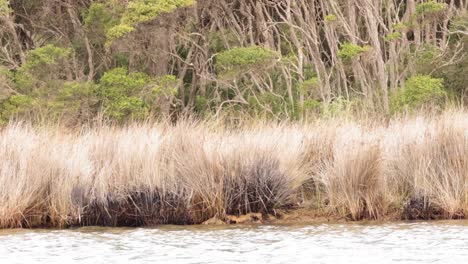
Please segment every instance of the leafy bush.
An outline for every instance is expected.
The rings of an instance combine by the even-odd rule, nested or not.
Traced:
[[[7,16],[11,11],[10,7],[9,6],[9,1],[7,0],[0,0],[0,15],[5,16]]]
[[[447,94],[444,87],[443,83],[443,79],[432,78],[431,76],[427,75],[418,75],[410,78],[406,81],[405,89],[401,89],[391,96],[391,108],[393,112],[398,112],[406,110],[410,110],[424,106],[430,104],[438,105],[446,98]]]
[[[107,36],[108,40],[107,45],[110,45],[112,42],[114,40],[122,37],[129,33],[133,32],[135,29],[135,28],[129,25],[124,24],[120,24],[118,25],[113,27],[107,32]]]
[[[393,24],[393,26],[394,30],[401,31],[403,31],[407,29],[407,25],[406,25],[403,23],[395,23],[397,24]]]
[[[216,66],[219,71],[222,75],[228,76],[233,75],[239,75],[246,72],[256,69],[262,68],[271,65],[274,61],[278,59],[278,54],[275,52],[266,48],[257,46],[252,46],[250,47],[241,47],[235,48],[219,53],[216,58]]]
[[[122,22],[132,25],[152,20],[162,13],[168,13],[178,8],[189,6],[195,3],[193,0],[135,0],[128,3],[127,10],[123,17]]]
[[[319,79],[317,77],[313,77],[311,78],[306,80],[302,82],[299,86],[298,91],[302,94],[308,93],[307,92],[318,88],[319,83]]]
[[[31,112],[34,104],[34,100],[32,97],[25,95],[14,95],[3,101],[0,105],[0,123],[6,122],[13,117],[22,115],[27,114]]]
[[[346,42],[342,44],[338,53],[338,56],[343,59],[348,60],[356,57],[366,52],[370,49],[370,46],[361,46],[348,42]]]
[[[304,106],[303,104],[302,110],[306,112],[313,111],[317,111],[319,110],[321,106],[321,102],[317,101],[319,100],[312,99],[308,99],[304,101]]]
[[[347,113],[351,112],[358,102],[357,100],[349,100],[345,98],[340,96],[331,101],[329,104],[323,105],[322,110],[322,116],[327,118],[346,115]]]
[[[386,36],[385,36],[384,40],[388,42],[390,42],[401,38],[402,37],[402,33],[400,32],[394,32],[392,33],[391,33]]]
[[[90,5],[89,9],[84,12],[83,17],[85,28],[88,32],[93,32],[92,37],[94,41],[99,40],[99,42],[104,42],[105,40],[106,33],[113,38],[118,36],[119,32],[126,31],[123,29],[113,29],[113,32],[109,32],[113,27],[117,26],[120,22],[120,18],[125,10],[123,5],[118,1],[113,0],[111,1],[106,1],[105,3],[101,3],[95,2]]]
[[[51,103],[52,112],[53,116],[64,118],[69,122],[77,122],[89,119],[95,114],[96,110],[97,99],[95,95],[96,88],[96,84],[92,82],[68,82],[70,83],[65,83],[58,93],[58,94]]]
[[[32,50],[28,55],[27,59],[27,63],[22,66],[22,68],[31,69],[44,66],[45,65],[49,65],[56,64],[62,59],[69,55],[70,50],[52,45],[53,44],[48,44],[48,45]]]
[[[109,40],[108,44],[117,38],[123,37],[125,35],[135,30],[135,26],[141,23],[153,20],[163,13],[169,13],[173,11],[178,8],[186,7],[194,4],[194,0],[134,0],[129,2],[124,13],[123,14],[121,19],[120,24],[113,27],[108,31],[107,36]]]
[[[132,117],[137,119],[147,117],[148,109],[140,98],[135,97],[143,91],[144,87],[148,85],[150,81],[150,77],[146,74],[137,72],[133,73],[128,73],[128,70],[124,68],[115,68],[105,73],[102,77],[99,84],[97,94],[104,112],[104,115],[112,119],[123,121],[124,119]]]
[[[445,4],[443,3],[439,3],[433,0],[430,0],[430,1],[417,4],[416,9],[416,14],[421,16],[422,15],[435,14],[444,10],[445,6]]]
[[[12,74],[8,71],[8,69],[0,65],[0,101],[7,98],[10,95],[11,91],[12,82],[11,77]]]
[[[328,22],[333,22],[337,20],[337,16],[333,14],[330,14],[325,16],[325,21]]]
[[[43,86],[51,86],[51,83],[55,80],[59,80],[63,78],[64,72],[64,64],[70,53],[70,50],[49,44],[45,46],[33,50],[28,53],[25,64],[18,68],[14,76],[14,81],[18,90],[21,92],[31,92]]]

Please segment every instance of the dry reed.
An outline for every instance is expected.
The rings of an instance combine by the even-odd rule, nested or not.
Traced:
[[[186,120],[176,123],[136,124],[125,127],[100,126],[72,132],[59,128],[39,128],[20,123],[11,123],[0,130],[0,227],[61,227],[85,225],[134,226],[165,224],[197,224],[213,217],[223,219],[227,216],[251,213],[276,214],[276,209],[300,207],[319,209],[325,214],[357,220],[385,218],[390,215],[403,219],[464,218],[468,210],[468,114],[462,111],[453,111],[430,117],[417,116],[395,119],[384,125],[376,123],[364,124],[356,121],[335,119],[304,124],[283,123],[277,124],[261,123],[241,126],[235,129],[212,123]]]

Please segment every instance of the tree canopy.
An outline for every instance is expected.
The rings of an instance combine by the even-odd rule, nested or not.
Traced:
[[[311,115],[326,115],[338,109],[377,112],[387,114],[410,110],[428,104],[443,105],[451,100],[467,104],[468,40],[468,2],[443,0],[386,0],[382,1],[334,0],[327,1],[313,0],[244,1],[240,0],[52,0],[36,1],[0,0],[0,123],[13,118],[28,118],[35,121],[52,120],[78,124],[100,117],[117,122],[191,113],[206,115],[232,114],[262,116],[273,118],[301,118]]]

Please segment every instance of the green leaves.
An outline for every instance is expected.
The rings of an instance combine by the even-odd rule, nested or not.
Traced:
[[[195,3],[193,0],[135,0],[128,3],[127,10],[122,18],[122,23],[133,25],[149,21],[155,18],[159,15],[163,13],[168,13],[178,8],[189,6]]]
[[[337,16],[333,14],[328,14],[330,15],[326,15],[324,20],[327,22],[333,22],[337,20]]]
[[[66,49],[49,44],[43,47],[38,48],[31,51],[27,54],[26,63],[19,67],[14,75],[14,81],[18,90],[21,92],[30,92],[38,89],[46,84],[51,87],[53,82],[59,80],[63,74],[64,68],[64,64],[70,54],[70,49]]]
[[[98,97],[101,101],[101,104],[104,110],[104,115],[111,118],[119,121],[123,121],[123,119],[128,117],[143,118],[147,115],[148,109],[140,98],[136,97],[150,81],[150,77],[146,74],[137,72],[133,73],[128,73],[127,69],[123,68],[115,68],[105,73],[101,79],[98,89]]]
[[[9,1],[7,0],[0,0],[0,15],[3,16],[8,16],[11,12],[11,10],[9,6]]]
[[[21,67],[24,69],[32,69],[39,66],[58,64],[61,60],[65,58],[70,54],[70,50],[52,45],[51,43],[47,45],[33,50],[27,55],[27,62]]]
[[[103,4],[105,3],[95,3],[97,2],[91,4],[89,8],[83,16],[84,22],[86,29],[90,30],[94,30],[99,27],[103,27],[105,30],[109,30],[112,27],[119,23],[119,19],[116,19],[116,17],[121,15],[124,9],[119,7],[119,3],[113,3],[114,5],[113,7],[109,6],[111,3]]]
[[[218,70],[222,75],[227,76],[235,76],[255,69],[259,69],[269,65],[274,64],[276,60],[278,60],[279,55],[275,52],[266,48],[258,46],[253,46],[249,47],[241,47],[235,48],[219,53],[216,58],[216,66]]]
[[[430,1],[417,4],[416,9],[416,14],[420,16],[423,15],[427,15],[439,13],[445,9],[445,4],[443,3],[439,3],[433,0],[430,0]]]
[[[179,81],[175,76],[169,75],[154,78],[150,78],[147,74],[139,72],[128,73],[127,69],[123,68],[115,68],[105,73],[102,78],[97,88],[97,94],[106,117],[119,121],[123,121],[127,119],[143,119],[149,116],[150,111],[158,111],[162,105],[167,103],[173,97],[177,94],[177,88]]]
[[[409,78],[406,82],[405,89],[401,89],[391,96],[391,107],[393,112],[398,112],[406,110],[410,110],[421,107],[427,104],[432,103],[436,105],[440,103],[447,95],[447,93],[443,85],[443,79],[432,78],[431,76],[427,75],[419,75]]]
[[[387,42],[390,42],[401,38],[402,37],[402,33],[398,32],[395,32],[391,33],[385,36],[384,40]]]
[[[301,94],[305,94],[308,91],[318,88],[320,83],[318,78],[317,77],[313,77],[304,81],[298,86],[298,90]]]
[[[195,0],[133,0],[128,3],[124,12],[123,13],[119,24],[109,29],[107,33],[108,41],[108,46],[116,39],[120,38],[133,31],[138,24],[150,21],[157,18],[160,15],[164,13],[169,13],[179,8],[186,7],[194,4]]]
[[[6,122],[13,117],[22,115],[26,114],[31,111],[35,102],[34,98],[30,96],[24,95],[14,95],[3,101],[0,105],[0,124]]]
[[[368,46],[361,46],[348,42],[346,42],[342,44],[338,53],[338,57],[347,60],[354,58],[368,51],[372,47]]]
[[[118,25],[113,27],[107,32],[107,36],[108,40],[107,45],[110,45],[110,41],[120,38],[124,36],[129,33],[133,32],[135,29],[134,27],[124,24],[120,24]]]

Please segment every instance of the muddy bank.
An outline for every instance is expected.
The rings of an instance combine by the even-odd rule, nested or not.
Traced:
[[[302,208],[288,209],[281,209],[275,210],[276,215],[270,214],[252,213],[238,216],[232,215],[228,215],[223,219],[216,217],[214,217],[202,223],[204,225],[256,224],[307,224],[330,223],[359,222],[395,222],[411,220],[439,221],[442,220],[461,220],[466,219],[465,214],[462,212],[455,217],[449,217],[440,210],[440,208],[428,208],[424,209],[417,206],[405,208],[402,212],[393,212],[381,217],[377,219],[367,219],[355,220],[350,216],[344,217],[327,213],[323,210]]]
[[[50,221],[49,215],[38,215],[34,218],[30,218],[18,224],[18,227],[27,228],[70,228],[91,226],[114,227],[146,227],[166,225],[238,225],[253,224],[257,225],[300,224],[342,223],[351,222],[357,223],[364,222],[394,222],[420,220],[428,221],[449,220],[460,220],[467,219],[463,211],[454,216],[450,216],[441,209],[437,207],[423,207],[420,203],[410,202],[405,208],[382,215],[377,218],[362,218],[358,220],[353,219],[352,215],[342,216],[338,214],[330,212],[324,209],[298,208],[293,208],[275,209],[268,213],[249,213],[238,215],[227,215],[220,217],[216,216],[202,221],[196,222],[194,217],[186,213],[184,218],[179,218],[175,208],[168,218],[167,210],[164,215],[141,215],[141,210],[129,207],[124,210],[120,207],[118,211],[107,211],[107,213],[94,208],[93,215],[83,215],[81,222],[68,225],[57,226],[57,224]]]

